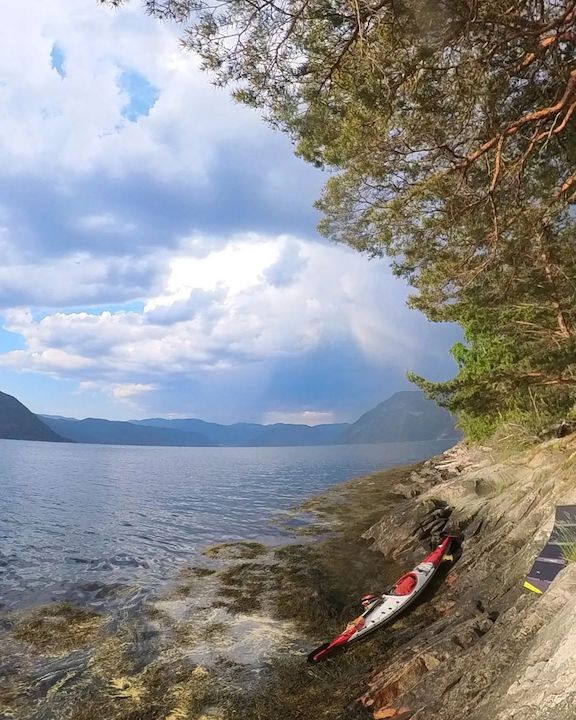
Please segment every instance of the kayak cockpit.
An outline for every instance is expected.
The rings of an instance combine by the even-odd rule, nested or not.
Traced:
[[[402,576],[396,583],[388,594],[392,596],[405,596],[409,595],[414,591],[418,584],[418,576],[413,572],[409,572]]]

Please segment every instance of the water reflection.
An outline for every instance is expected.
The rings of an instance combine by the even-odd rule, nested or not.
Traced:
[[[156,588],[176,573],[177,566],[190,561],[202,546],[227,540],[250,539],[277,541],[282,532],[273,522],[277,515],[299,501],[338,482],[385,467],[413,462],[440,452],[451,444],[446,442],[292,448],[145,448],[0,441],[0,603],[12,607],[45,601],[80,592],[99,603],[108,598],[106,588],[131,587],[141,590]]]

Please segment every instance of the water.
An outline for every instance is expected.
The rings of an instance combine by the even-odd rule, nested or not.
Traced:
[[[168,448],[73,445],[28,442],[0,441],[0,605],[10,608],[83,594],[96,603],[106,593],[106,589],[126,585],[147,592],[171,580],[182,565],[192,562],[204,546],[228,540],[249,539],[278,542],[283,533],[273,521],[298,502],[337,483],[382,468],[414,462],[441,452],[453,443],[444,441],[377,445],[288,448]]]

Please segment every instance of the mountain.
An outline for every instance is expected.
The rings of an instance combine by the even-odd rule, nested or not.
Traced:
[[[7,394],[0,392],[0,439],[32,440],[54,442],[66,442],[67,440],[56,433],[20,402],[15,398]]]
[[[169,420],[161,418],[152,418],[135,422],[141,425],[157,427],[172,428],[187,432],[193,431],[200,432],[207,437],[215,444],[225,446],[262,447],[269,446],[298,446],[336,444],[339,437],[348,424],[329,424],[314,426],[299,424],[287,424],[281,423],[270,425],[266,425],[251,423],[238,423],[230,425],[222,425],[197,419],[179,419]]]
[[[147,426],[167,428],[187,432],[196,432],[203,435],[216,445],[231,446],[250,446],[254,440],[263,430],[266,426],[253,423],[237,423],[230,425],[222,425],[193,418],[182,419],[149,418],[144,420],[132,421],[136,424]]]
[[[203,435],[195,432],[185,432],[175,429],[150,427],[127,422],[90,418],[79,420],[68,418],[64,419],[52,416],[42,416],[43,421],[54,431],[76,442],[95,444],[199,447],[212,446],[216,444]]]
[[[263,427],[263,431],[253,439],[250,445],[259,447],[272,446],[304,446],[337,444],[344,429],[348,427],[348,424],[329,424],[314,426],[279,423]]]
[[[246,446],[259,447],[375,443],[444,439],[459,437],[454,418],[419,391],[402,391],[395,394],[365,414],[353,424],[327,424],[315,426],[279,423],[270,425],[262,425],[251,423],[239,423],[231,425],[221,425],[194,418],[180,419],[150,418],[133,422],[140,425],[176,429],[186,432],[200,432],[217,445],[228,446]]]
[[[254,423],[240,423],[224,425],[195,418],[179,419],[153,418],[129,422],[114,421],[92,418],[81,420],[50,415],[44,415],[37,418],[13,398],[9,398],[37,422],[51,437],[26,437],[26,439],[69,439],[76,442],[96,444],[197,447],[216,446],[243,447],[270,447],[399,442],[456,438],[460,435],[455,426],[454,418],[419,391],[403,391],[395,394],[365,414],[352,424],[338,423],[313,426],[281,423],[266,425]],[[0,437],[25,437],[20,435],[4,435]]]
[[[398,392],[363,415],[342,433],[339,442],[344,444],[398,442],[456,438],[461,435],[455,426],[455,420],[453,416],[419,391],[404,391]]]

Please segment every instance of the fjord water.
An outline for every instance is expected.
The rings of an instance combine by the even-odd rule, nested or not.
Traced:
[[[146,592],[168,582],[184,564],[193,562],[204,546],[230,540],[283,541],[287,534],[275,520],[296,503],[337,483],[383,468],[414,462],[435,455],[454,443],[447,441],[371,445],[282,448],[178,448],[130,447],[10,441],[0,441],[0,607],[15,607],[66,598],[100,603],[107,589],[124,585]]]

